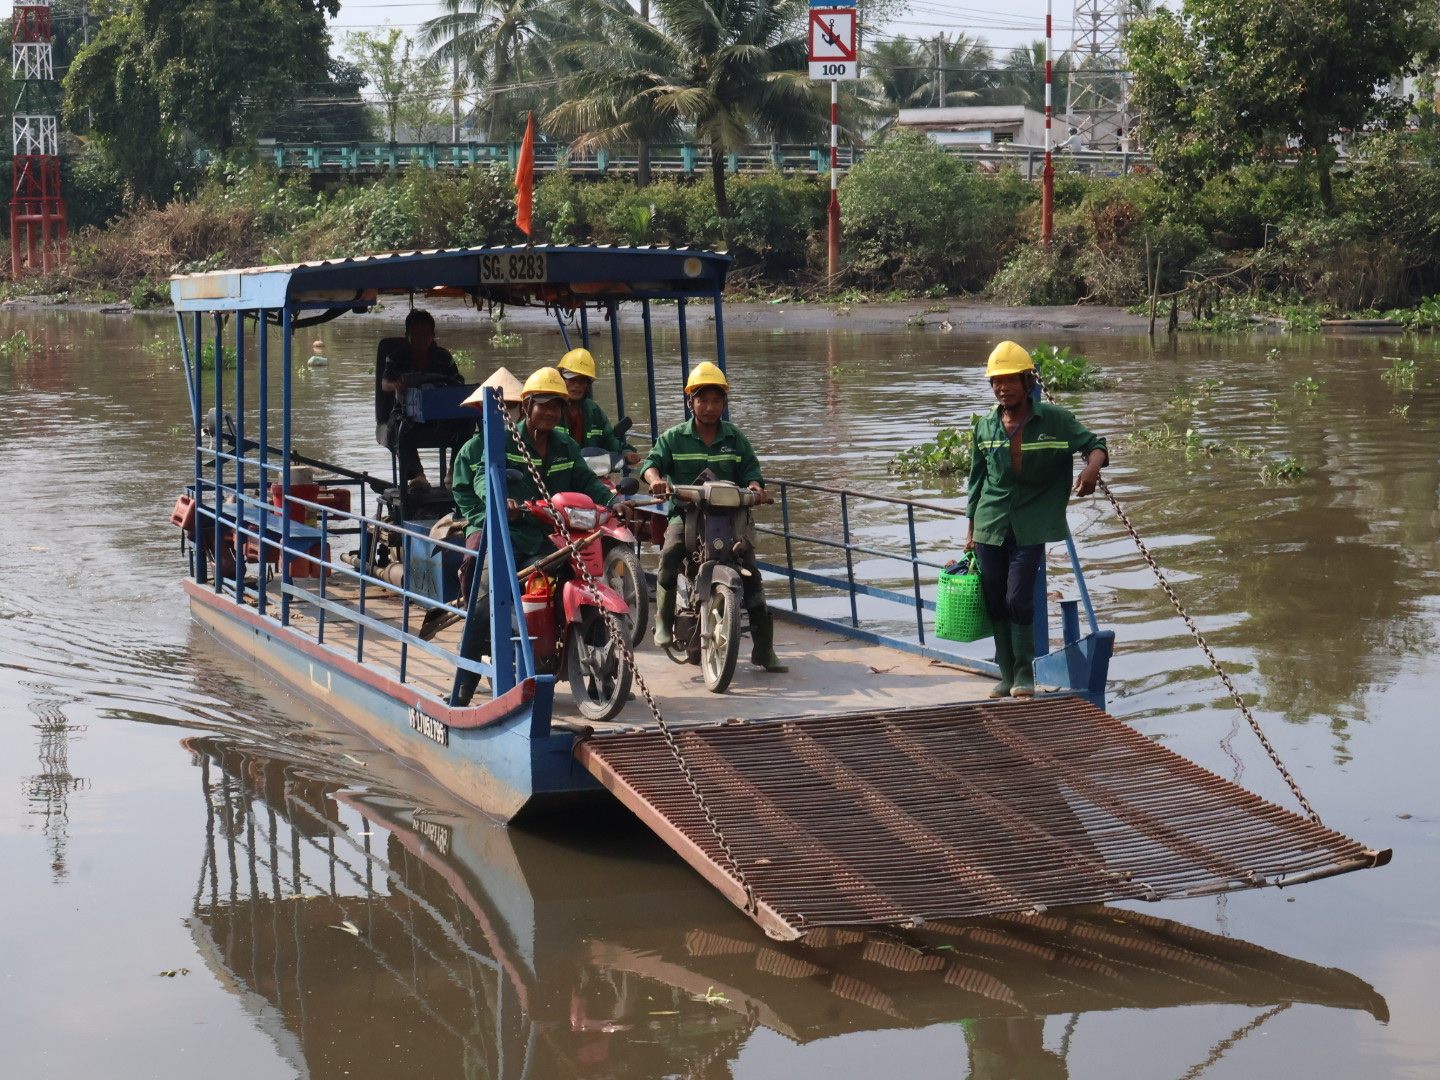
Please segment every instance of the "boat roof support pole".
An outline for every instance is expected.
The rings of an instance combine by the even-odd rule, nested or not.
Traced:
[[[625,408],[621,364],[621,349],[620,332],[618,322],[620,312],[612,299],[607,305],[607,313],[609,319],[616,398],[616,420],[623,418],[626,412]]]
[[[292,361],[293,311],[287,302],[282,308],[281,319],[282,373],[282,441],[281,482],[283,495],[288,497],[291,489],[291,462],[293,431]],[[290,585],[291,569],[288,553],[290,546],[290,515],[283,512],[280,516],[281,546],[280,568],[282,584]],[[289,590],[282,590],[280,620],[282,625],[289,626],[291,598]]]
[[[588,321],[588,310],[582,302],[579,309],[581,332],[581,347],[590,350],[590,335]]]
[[[687,313],[686,299],[682,297],[677,300],[677,314],[679,335],[683,416],[688,420],[691,415],[687,398],[684,394],[683,388],[689,379],[690,364],[689,359]]]
[[[483,430],[485,443],[486,483],[485,543],[490,585],[490,627],[492,679],[492,695],[497,698],[510,691],[521,679],[530,677],[535,669],[532,648],[516,603],[517,578],[514,553],[510,535],[507,509],[508,483],[506,478],[508,433],[501,415],[497,391],[492,386],[485,391]],[[520,627],[518,673],[515,648],[510,646],[512,623],[515,619]]]
[[[269,488],[269,418],[268,379],[268,326],[265,309],[258,311],[257,328],[258,388],[257,410],[258,414],[258,453],[260,488],[260,499],[265,502]],[[263,616],[266,612],[267,598],[266,589],[258,589],[258,611]]]
[[[198,365],[192,365],[192,353],[191,342],[187,339],[184,315],[177,311],[176,319],[183,366],[186,378],[187,396],[192,414],[193,456],[192,468],[193,474],[192,480],[198,502],[199,494],[199,475],[201,467],[201,432],[198,379]],[[196,581],[204,582],[205,564],[200,542],[200,534],[203,518],[197,514],[195,522],[196,537],[190,553],[194,561],[192,569]]]
[[[655,367],[653,341],[651,302],[647,299],[642,302],[642,313],[650,426],[652,444],[660,435],[655,383]]]
[[[716,341],[716,362],[722,372],[728,374],[727,367],[723,320],[723,306],[721,294],[717,292],[713,298]],[[723,418],[727,421],[731,418],[728,403],[729,395],[727,394],[726,406],[723,413]]]
[[[215,437],[215,451],[213,455],[214,507],[218,531],[224,504],[224,464],[225,446],[224,439],[226,412],[223,407],[223,314],[218,311],[211,311],[212,333],[210,345],[214,366],[213,389],[214,393]],[[238,560],[243,553],[243,540],[237,520],[230,533],[236,559],[234,588],[236,601],[241,603],[243,584],[243,566]],[[223,576],[217,572],[215,585],[217,594],[224,589]],[[221,564],[219,539],[224,535],[220,533],[217,537],[216,552],[217,567]],[[235,510],[238,518],[241,508],[237,503]]]
[[[246,511],[245,468],[246,441],[245,390],[244,318],[237,313],[235,320],[236,376],[235,399],[235,485],[237,514],[243,518]],[[256,545],[261,554],[258,575],[263,575],[264,562],[263,553],[265,526],[264,517],[257,517],[257,538]],[[243,574],[239,569],[240,563],[237,558],[237,601],[243,597]],[[257,507],[257,515],[263,512]]]
[[[554,315],[567,352],[572,349],[570,338],[560,309],[557,305],[554,309]]]

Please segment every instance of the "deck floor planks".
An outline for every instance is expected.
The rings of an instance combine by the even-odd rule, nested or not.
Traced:
[[[783,614],[776,620],[776,649],[791,671],[774,675],[748,663],[750,643],[744,639],[736,674],[725,695],[707,692],[699,666],[676,664],[647,640],[636,653],[639,669],[666,720],[687,725],[741,717],[746,719],[932,705],[984,698],[994,681],[906,652],[861,642],[784,621]],[[406,658],[406,682],[443,699],[449,692],[455,670],[441,659],[411,647]],[[364,663],[398,679],[401,649],[399,642],[371,631],[365,635]],[[392,596],[373,589],[366,593],[365,615],[400,629],[402,623],[402,604]],[[325,644],[353,657],[358,625],[328,613],[324,620]],[[637,684],[634,699],[611,726],[653,726]],[[318,628],[317,608],[292,601],[292,628],[313,638]],[[554,713],[557,718],[581,720],[563,675],[558,679]],[[326,599],[354,608],[358,607],[358,591],[352,583],[327,582]],[[438,633],[433,643],[457,651],[463,624],[458,622]],[[411,632],[419,628],[424,610],[412,604],[410,619]]]

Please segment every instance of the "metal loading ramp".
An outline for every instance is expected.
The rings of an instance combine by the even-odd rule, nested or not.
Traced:
[[[706,805],[699,805],[659,730],[596,735],[577,742],[577,759],[686,860],[775,938],[794,939],[821,925],[908,924],[1121,899],[1157,900],[1305,881],[1387,863],[1391,852],[1377,851],[1275,805],[1169,751],[1081,699],[1068,697],[1022,704],[1003,702],[728,723],[673,731]]]

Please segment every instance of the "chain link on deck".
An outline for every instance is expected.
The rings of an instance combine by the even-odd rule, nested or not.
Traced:
[[[1287,768],[1198,627],[1189,614],[1135,526],[1106,482],[1097,477],[1097,487],[1107,499],[1166,595],[1253,731],[1272,762],[1310,819],[1317,824],[1322,824],[1320,817],[1314,809]],[[1039,378],[1037,371],[1036,380],[1049,404],[1058,404],[1050,391]]]
[[[674,734],[663,717],[637,664],[626,633],[610,611],[600,604],[598,591],[594,591],[599,584],[580,558],[573,561],[597,601],[596,606],[602,616],[613,643],[620,649],[624,663],[629,667],[671,755],[684,778],[731,870],[744,890],[747,898],[746,911],[753,913],[759,909],[755,892],[703,794]],[[519,449],[532,479],[542,497],[552,505],[552,516],[568,546],[575,541],[563,512],[554,509],[552,498],[528,450],[515,422],[511,419],[497,394],[497,410]],[[644,581],[639,584],[644,595]]]

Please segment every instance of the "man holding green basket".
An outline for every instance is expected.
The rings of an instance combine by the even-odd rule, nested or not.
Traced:
[[[976,552],[985,607],[993,626],[1000,680],[989,697],[1033,698],[1035,587],[1046,544],[1067,538],[1066,509],[1072,489],[1073,455],[1080,454],[1086,462],[1072,490],[1081,497],[1093,493],[1108,458],[1105,441],[1088,431],[1069,410],[1037,400],[1035,367],[1027,350],[1012,341],[1003,341],[990,353],[986,373],[998,404],[991,412],[977,419],[973,432],[973,454],[968,489],[969,532],[964,550]]]

